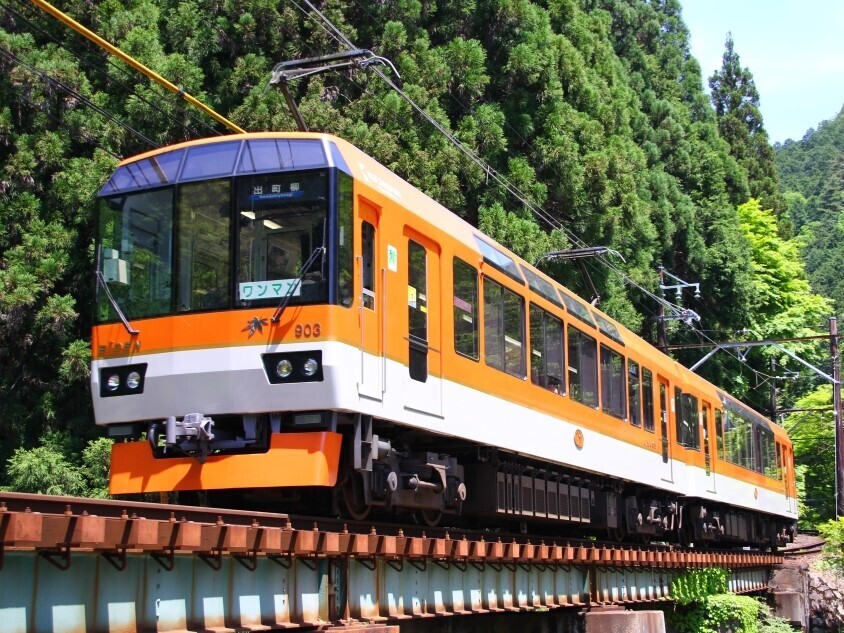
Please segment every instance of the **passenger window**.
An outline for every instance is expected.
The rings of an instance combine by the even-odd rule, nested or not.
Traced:
[[[531,382],[560,395],[565,393],[564,375],[563,328],[560,320],[544,310],[532,304],[530,310]]]
[[[689,394],[683,394],[679,388],[675,388],[676,427],[678,444],[688,448],[700,449],[699,438],[698,407],[698,402],[696,397]]]
[[[717,457],[723,461],[725,457],[724,452],[723,415],[721,409],[716,409],[715,412],[716,438],[716,443]]]
[[[640,367],[635,361],[628,359],[628,385],[629,415],[631,424],[638,427],[642,425],[641,412],[641,386]]]
[[[624,356],[604,345],[601,345],[601,394],[602,408],[605,413],[621,419],[626,418],[626,392],[624,380]]]
[[[568,337],[568,365],[569,395],[573,400],[594,408],[598,408],[597,344],[595,339],[585,334],[576,328],[569,325],[567,329]]]
[[[524,339],[523,325],[524,321],[524,302],[521,297],[489,279],[484,279],[484,288],[485,360],[488,365],[520,378],[525,376]]]
[[[473,267],[459,259],[455,258],[453,265],[454,286],[453,299],[454,329],[454,344],[456,353],[475,360],[479,359],[478,338],[478,279],[477,270]]]
[[[650,432],[654,432],[655,426],[655,421],[654,417],[655,407],[653,387],[653,376],[651,371],[646,368],[641,368],[642,376],[642,396],[644,429]]]
[[[371,310],[375,310],[375,294],[374,290],[375,264],[374,260],[375,254],[374,246],[375,240],[375,228],[369,223],[364,221],[361,225],[362,265],[362,302],[364,307]]]

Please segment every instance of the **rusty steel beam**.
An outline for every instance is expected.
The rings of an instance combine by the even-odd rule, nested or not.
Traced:
[[[58,618],[62,630],[146,631],[229,630],[270,630],[306,626],[317,627],[399,622],[409,618],[638,604],[670,600],[670,580],[689,569],[717,566],[730,569],[730,590],[737,593],[764,590],[770,567],[782,563],[782,556],[759,553],[609,546],[593,543],[553,543],[449,536],[448,530],[437,536],[380,533],[373,527],[367,532],[295,528],[290,518],[265,527],[254,515],[249,522],[231,523],[228,514],[201,523],[176,517],[180,512],[170,510],[165,518],[149,518],[123,510],[102,517],[63,503],[55,513],[10,509],[0,494],[0,620],[5,631],[55,631]]]

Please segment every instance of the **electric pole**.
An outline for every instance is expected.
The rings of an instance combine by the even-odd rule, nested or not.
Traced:
[[[667,339],[666,328],[665,307],[664,303],[660,302],[659,307],[659,314],[657,318],[657,347],[662,353],[667,354]],[[663,265],[659,265],[658,269],[660,290],[664,295],[663,287],[665,278]]]
[[[844,516],[844,468],[844,427],[842,427],[842,408],[840,374],[840,361],[839,354],[837,321],[836,317],[830,317],[829,321],[830,343],[830,348],[833,364],[833,407],[835,430],[836,497],[836,518]]]

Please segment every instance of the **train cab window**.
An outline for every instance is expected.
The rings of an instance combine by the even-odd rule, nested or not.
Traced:
[[[409,370],[411,378],[424,383],[428,376],[427,362],[428,350],[428,307],[427,284],[427,255],[424,246],[410,239],[407,252],[408,286],[407,294],[408,298]]]
[[[362,268],[361,272],[362,282],[362,301],[363,307],[371,310],[375,310],[375,289],[374,285],[375,271],[375,229],[371,223],[364,221],[361,225],[361,237],[362,257],[361,264]]]
[[[174,264],[173,231],[174,219],[174,195],[172,187],[112,196],[102,200],[98,216],[99,272],[107,283],[111,293],[130,319],[165,314],[173,310]],[[107,296],[98,286],[96,318],[98,322],[116,320],[118,316]],[[128,165],[119,169],[112,181],[118,177]],[[132,179],[126,174],[126,185],[130,184]],[[121,179],[114,187],[123,184]]]
[[[484,283],[484,342],[485,360],[488,365],[518,377],[525,377],[524,332],[524,300],[518,295],[486,277]]]
[[[565,387],[563,370],[564,366],[563,329],[561,320],[531,303],[530,310],[530,340],[531,382],[557,394],[565,394]]]
[[[653,384],[653,374],[648,368],[641,368],[642,376],[642,400],[643,422],[644,429],[650,432],[654,432],[655,428],[655,406]]]
[[[641,401],[642,389],[640,371],[640,366],[634,361],[629,358],[627,363],[629,414],[629,419],[631,424],[638,427],[642,425],[642,418]]]
[[[240,177],[237,181],[236,214],[238,225],[239,265],[238,270],[238,300],[242,306],[258,304],[277,305],[286,298],[292,303],[315,302],[328,302],[328,273],[326,251],[328,244],[327,224],[328,210],[328,174],[324,169],[315,171],[274,173]],[[208,187],[208,183],[202,183],[201,187]]]
[[[184,184],[179,188],[178,205],[179,282],[178,307],[180,311],[216,309],[230,307],[231,269],[231,185],[229,179]]]
[[[620,419],[627,418],[627,407],[624,368],[624,358],[621,354],[602,344],[600,348],[601,384],[601,394],[602,408],[604,412]]]
[[[598,381],[597,358],[597,345],[596,340],[570,325],[567,329],[568,341],[568,369],[569,391],[570,396],[573,400],[594,408],[598,408]]]
[[[348,307],[353,304],[353,273],[354,267],[353,228],[353,211],[352,178],[340,170],[338,177],[338,232],[337,236],[338,250],[338,274],[337,299],[340,305]]]
[[[675,388],[676,429],[678,444],[687,448],[698,449],[700,448],[699,438],[698,401],[696,397],[692,395],[683,393],[679,388]]]
[[[478,339],[479,335],[478,312],[478,275],[476,269],[456,257],[453,262],[453,277],[454,281],[453,300],[454,328],[454,340],[455,352],[459,354],[475,360],[479,359]]]

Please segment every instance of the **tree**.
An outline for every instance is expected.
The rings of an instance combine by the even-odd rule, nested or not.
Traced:
[[[714,106],[720,133],[730,146],[730,153],[747,170],[751,196],[760,200],[765,208],[773,209],[782,235],[788,237],[792,231],[784,200],[779,192],[773,149],[770,144],[761,114],[759,96],[752,74],[748,68],[741,66],[739,55],[735,50],[732,35],[728,32],[721,68],[709,78],[712,102]]]
[[[833,517],[835,506],[835,437],[832,411],[817,410],[832,405],[832,385],[822,385],[795,402],[794,408],[807,410],[791,414],[785,419],[784,426],[793,440],[795,462],[803,469],[803,497],[800,509],[800,523],[805,528],[811,528]]]

